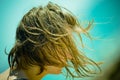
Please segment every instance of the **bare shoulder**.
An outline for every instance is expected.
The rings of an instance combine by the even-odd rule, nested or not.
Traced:
[[[1,73],[0,76],[0,80],[7,80],[7,78],[9,74],[10,68],[8,68],[8,69]]]

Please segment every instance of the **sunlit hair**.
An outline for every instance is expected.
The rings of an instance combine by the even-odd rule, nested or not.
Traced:
[[[65,66],[66,72],[68,73],[67,77],[69,75],[73,77],[73,78],[77,78],[81,77],[90,76],[90,74],[95,74],[96,72],[97,71],[93,71],[93,68],[89,68],[92,66],[98,68],[99,71],[100,69],[97,63],[96,63],[84,55],[84,53],[78,49],[75,43],[74,38],[72,34],[74,33],[78,34],[81,41],[82,43],[82,39],[81,35],[82,33],[89,36],[88,30],[91,28],[92,22],[88,24],[88,26],[87,28],[83,28],[79,23],[76,18],[71,12],[64,8],[50,2],[49,2],[47,6],[41,7],[35,7],[30,10],[27,14],[25,14],[20,22],[19,26],[17,27],[16,34],[16,42],[14,46],[11,50],[8,57],[9,64],[11,69],[15,67],[18,69],[20,69],[25,70],[34,65],[36,65],[40,67],[40,72],[39,74],[43,72],[45,64],[46,65],[52,65],[56,66],[61,65]],[[65,59],[65,60],[69,62],[67,64],[62,61],[61,57]],[[72,57],[72,59],[70,59],[69,60],[68,55]],[[74,71],[69,68],[73,68],[75,72],[74,74],[73,72]]]

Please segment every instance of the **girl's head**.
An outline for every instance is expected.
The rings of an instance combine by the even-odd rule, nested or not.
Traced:
[[[87,31],[90,28],[91,24],[88,25],[88,28],[84,29],[82,28],[76,18],[72,14],[71,12],[64,8],[62,8],[59,6],[50,2],[49,2],[47,6],[43,7],[35,7],[30,10],[27,14],[25,14],[20,22],[19,26],[17,27],[16,36],[16,42],[14,46],[11,50],[8,58],[9,64],[11,68],[15,67],[18,69],[27,70],[31,68],[29,67],[35,66],[39,66],[40,68],[40,73],[37,74],[39,74],[43,72],[46,66],[50,66],[61,67],[59,68],[65,67],[66,71],[73,77],[79,77],[88,76],[88,74],[91,74],[91,70],[87,65],[97,66],[99,68],[97,64],[96,63],[85,56],[83,55],[82,51],[79,51],[76,46],[74,40],[72,33],[74,32],[78,34],[79,34],[80,39],[82,42],[82,38],[80,33],[83,33],[88,34]],[[69,68],[69,67],[73,68],[76,73],[74,75],[73,73]]]

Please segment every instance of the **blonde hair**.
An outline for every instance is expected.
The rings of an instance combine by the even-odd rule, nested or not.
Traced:
[[[30,66],[35,65],[41,66],[40,67],[40,73],[43,72],[45,64],[58,66],[56,65],[65,63],[61,60],[60,55],[66,59],[67,62],[69,60],[70,63],[64,64],[65,66],[66,64],[65,68],[68,73],[68,75],[70,75],[74,78],[76,78],[88,76],[91,74],[93,74],[97,71],[92,72],[93,70],[86,65],[96,66],[100,71],[100,68],[97,63],[96,63],[84,55],[82,51],[78,50],[76,44],[75,46],[74,38],[72,34],[74,32],[78,34],[81,41],[82,41],[81,32],[89,36],[88,31],[90,28],[92,23],[89,23],[88,27],[86,29],[82,28],[77,20],[73,14],[66,9],[65,8],[66,12],[63,11],[61,7],[56,4],[49,2],[47,6],[43,7],[35,7],[32,9],[26,14],[25,14],[16,30],[16,42],[14,46],[11,50],[8,57],[9,64],[11,69],[14,67],[17,67],[17,69],[28,69]],[[69,66],[73,66],[72,67],[76,73],[74,75],[73,73],[69,68]],[[67,57],[67,55],[73,56],[72,57],[72,59],[70,61]],[[62,63],[58,63],[59,60]]]

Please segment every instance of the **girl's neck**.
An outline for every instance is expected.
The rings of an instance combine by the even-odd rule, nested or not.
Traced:
[[[31,67],[30,69],[22,71],[24,72],[23,75],[24,73],[26,77],[30,80],[41,80],[47,73],[45,69],[42,73],[38,74],[40,72],[40,68],[35,66]]]

